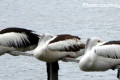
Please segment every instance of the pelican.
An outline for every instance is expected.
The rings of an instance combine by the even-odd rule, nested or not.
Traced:
[[[105,71],[111,69],[118,69],[120,68],[119,64],[120,66],[120,41],[110,41],[106,42],[102,40],[101,39],[96,37],[91,37],[93,38],[88,39],[86,43],[85,49],[85,53],[79,62],[79,66],[81,70],[86,71]]]
[[[83,54],[84,54],[84,49],[85,45],[81,42],[79,37],[68,34],[64,34],[58,35],[55,36],[48,33],[47,34],[43,34],[40,39],[38,45],[34,51],[34,54],[33,55],[38,59],[42,61],[49,62],[54,62],[60,60],[67,61],[71,60],[72,62],[72,59],[76,58]]]
[[[36,34],[31,30],[26,29],[22,28],[10,27],[12,28],[7,28],[0,31],[0,55],[3,55],[5,53],[9,53],[13,51],[22,51],[22,52],[31,50],[35,48],[37,46],[39,39],[40,36]]]

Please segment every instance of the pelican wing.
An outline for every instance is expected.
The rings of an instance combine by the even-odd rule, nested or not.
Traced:
[[[118,45],[114,44],[111,44],[113,45],[104,45],[98,46],[94,48],[94,52],[98,55],[103,57],[115,59],[120,59],[120,45],[116,44]]]
[[[38,35],[32,32],[34,31],[30,30],[29,30],[21,28],[7,28],[0,31],[0,45],[10,47],[16,47],[18,48],[22,47],[26,47],[30,45],[36,45],[37,44],[39,39],[39,35]]]
[[[81,49],[85,47],[85,45],[81,43],[79,39],[73,38],[74,39],[70,39],[59,41],[52,43],[49,44],[48,47],[50,50],[59,51],[75,51],[73,52],[78,51]]]
[[[0,45],[10,47],[16,47],[23,46],[25,44],[26,46],[26,43],[30,43],[26,35],[18,33],[11,32],[11,33],[0,34]]]

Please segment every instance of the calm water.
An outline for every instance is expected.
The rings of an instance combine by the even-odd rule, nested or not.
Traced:
[[[18,27],[31,29],[35,31],[39,34],[47,33],[58,34],[62,34],[67,33],[81,37],[82,41],[85,42],[88,37],[98,36],[104,40],[120,40],[120,8],[87,8],[83,7],[83,3],[111,3],[115,3],[120,4],[120,0],[92,0],[94,1],[88,0],[58,0],[7,0],[0,0],[0,29],[6,28],[9,27]],[[6,54],[2,56],[0,56],[0,80],[46,80],[46,66],[45,62],[42,62],[32,57],[26,57],[22,56],[14,57],[10,55]],[[67,63],[60,61],[59,64],[60,64],[59,79],[60,80],[112,80],[117,80],[116,75],[117,71],[113,71],[111,70],[104,72],[84,72],[80,70],[77,63]]]

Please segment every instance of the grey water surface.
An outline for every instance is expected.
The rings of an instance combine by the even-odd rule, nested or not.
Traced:
[[[96,8],[90,7],[83,7],[83,3],[100,4],[108,4],[106,3],[115,4],[120,4],[120,0],[0,0],[0,29],[2,29],[10,27],[18,27],[30,29],[41,35],[45,33],[50,33],[54,35],[61,34],[70,34],[75,35],[81,37],[81,40],[84,42],[90,37],[96,36],[101,38],[106,41],[111,40],[120,40],[120,8],[112,7],[94,7]],[[0,80],[47,80],[46,67],[46,63],[38,60],[33,57],[18,56],[16,57],[12,56],[8,54],[4,54],[6,55],[0,56]],[[116,75],[117,77],[117,70],[113,71],[109,70],[105,72],[84,72],[80,70],[78,65],[79,64],[70,62],[66,63],[66,62],[59,61],[60,68],[59,73],[59,80],[117,80]],[[30,51],[31,54],[34,51]]]

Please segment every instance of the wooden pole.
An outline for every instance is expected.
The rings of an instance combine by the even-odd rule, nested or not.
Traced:
[[[47,67],[47,72],[48,80],[58,80],[58,75],[59,65],[57,60],[56,62],[48,63],[49,62],[46,63]]]

